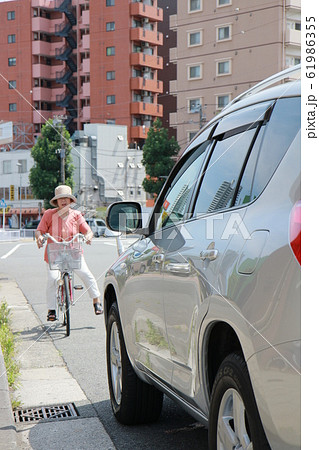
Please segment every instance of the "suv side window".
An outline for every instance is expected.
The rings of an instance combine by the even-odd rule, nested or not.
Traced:
[[[163,202],[155,216],[155,230],[159,230],[165,227],[173,225],[183,220],[188,212],[188,207],[194,187],[198,178],[199,173],[205,157],[205,151],[212,141],[206,141],[189,154],[186,160],[180,169],[174,177],[163,198]]]
[[[258,157],[258,159],[252,187],[251,200],[255,199],[263,190],[269,181],[301,127],[301,101],[300,97],[294,97],[292,98],[283,98],[278,100],[271,115],[270,120],[265,131],[265,134]]]
[[[196,202],[194,211],[194,215],[199,215],[208,213],[230,207],[243,166],[245,162],[248,151],[252,144],[256,132],[256,128],[250,128],[217,142],[214,149],[205,171]]]

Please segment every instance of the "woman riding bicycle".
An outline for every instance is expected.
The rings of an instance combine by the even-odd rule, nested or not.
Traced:
[[[55,195],[49,203],[57,208],[46,210],[39,224],[35,233],[36,241],[39,249],[43,246],[45,240],[43,235],[48,233],[56,239],[64,239],[69,240],[78,233],[82,233],[85,237],[87,244],[91,244],[93,233],[80,212],[71,208],[71,204],[76,203],[76,198],[72,195],[72,191],[70,187],[65,185],[61,185],[55,188]],[[81,264],[81,268],[74,271],[80,278],[88,290],[89,296],[93,299],[93,303],[95,314],[99,315],[103,313],[103,309],[99,298],[100,294],[96,281],[88,267],[82,254]],[[47,302],[48,310],[47,321],[56,321],[56,282],[59,275],[57,270],[50,270],[48,262],[48,255],[46,246],[44,258],[47,264],[48,281],[47,282]]]

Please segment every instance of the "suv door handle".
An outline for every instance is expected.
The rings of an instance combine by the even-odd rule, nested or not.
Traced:
[[[161,254],[157,254],[152,257],[152,262],[155,263],[159,263],[163,262],[164,258],[164,254],[160,253]]]
[[[216,259],[218,255],[218,250],[216,249],[209,249],[201,251],[200,255],[200,259],[205,260],[205,259],[209,259],[211,261]]]

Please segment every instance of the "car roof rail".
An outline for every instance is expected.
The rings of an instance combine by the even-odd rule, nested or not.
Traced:
[[[285,80],[285,82],[299,80],[301,77],[301,63],[273,75],[258,83],[254,86],[248,90],[239,95],[234,99],[226,105],[223,111],[227,109],[232,105],[245,98],[249,96],[257,93],[267,88],[280,82]]]

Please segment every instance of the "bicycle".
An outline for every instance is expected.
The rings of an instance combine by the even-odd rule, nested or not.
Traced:
[[[59,270],[60,274],[59,278],[57,281],[57,316],[59,321],[62,314],[62,326],[66,326],[66,335],[70,336],[70,308],[73,304],[74,296],[74,289],[83,289],[82,285],[74,286],[73,281],[73,269],[81,269],[82,249],[81,242],[85,241],[85,237],[80,233],[78,233],[70,240],[64,240],[58,241],[48,233],[43,235],[45,239],[49,239],[54,242],[48,242],[48,257],[49,265],[51,270]]]

